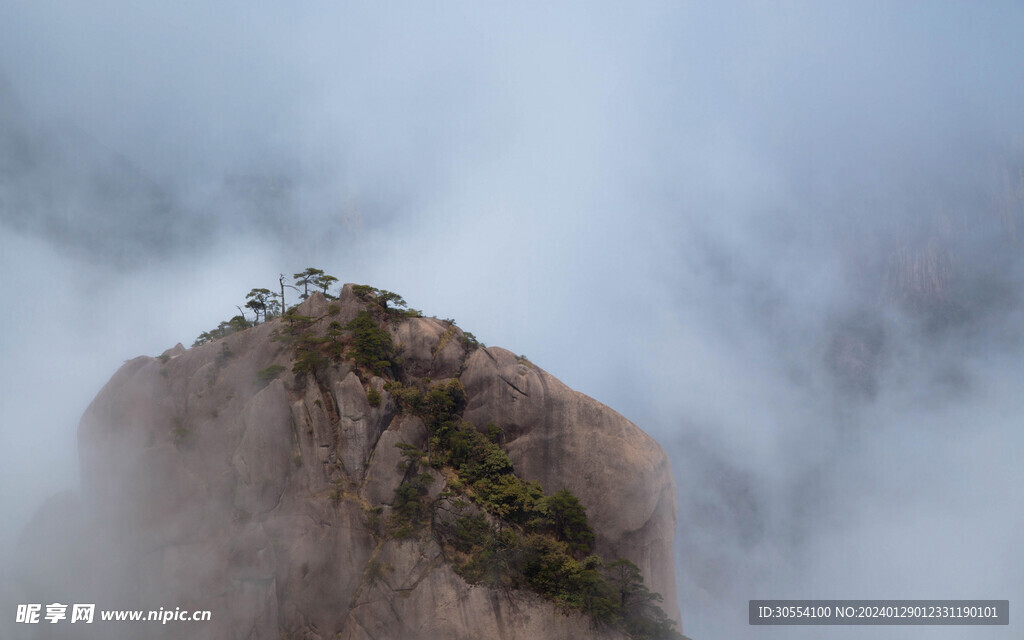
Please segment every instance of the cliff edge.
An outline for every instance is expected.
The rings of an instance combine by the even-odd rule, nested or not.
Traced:
[[[79,429],[82,488],[78,501],[80,544],[90,545],[92,557],[118,558],[82,571],[81,591],[98,590],[122,607],[211,610],[210,622],[149,627],[144,637],[351,640],[465,638],[532,639],[680,637],[666,631],[679,620],[674,577],[675,484],[662,447],[633,424],[601,403],[574,391],[532,363],[503,349],[482,347],[453,323],[393,309],[369,287],[345,285],[336,299],[316,293],[288,313],[186,350],[179,345],[156,358],[140,357],[125,363],[87,408]],[[38,517],[24,543],[29,549],[53,523]]]

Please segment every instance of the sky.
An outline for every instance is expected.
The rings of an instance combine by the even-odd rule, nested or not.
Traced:
[[[451,3],[249,3],[10,0],[0,4],[0,274],[0,507],[0,545],[7,549],[44,497],[77,486],[76,427],[89,401],[125,360],[184,344],[233,314],[248,290],[314,265],[341,279],[400,292],[415,309],[456,321],[486,344],[509,348],[623,414],[654,436],[672,457],[680,495],[676,561],[684,631],[693,638],[856,638],[859,628],[747,627],[747,600],[758,598],[948,598],[1024,600],[1023,487],[1024,329],[1021,300],[1024,201],[1024,8],[1017,2]],[[996,628],[874,627],[877,638],[1019,638],[1019,624]]]

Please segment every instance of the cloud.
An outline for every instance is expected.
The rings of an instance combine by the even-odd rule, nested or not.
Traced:
[[[315,264],[341,278],[401,292],[412,306],[456,320],[483,340],[515,350],[652,431],[673,456],[680,485],[680,583],[686,632],[696,638],[746,637],[745,600],[757,597],[1018,597],[1024,585],[1005,569],[1018,559],[1009,534],[1020,522],[1015,416],[1020,375],[1024,137],[1020,6],[880,3],[681,5],[674,3],[403,6],[91,3],[47,1],[4,5],[0,43],[0,224],[5,283],[3,413],[4,429],[9,492],[4,498],[22,521],[42,496],[74,481],[74,424],[90,397],[122,360],[184,342],[230,315],[247,290]],[[44,481],[53,465],[66,470],[59,481]],[[920,627],[898,637],[936,637]]]

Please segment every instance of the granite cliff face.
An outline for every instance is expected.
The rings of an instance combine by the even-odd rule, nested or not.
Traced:
[[[98,557],[117,557],[117,563],[83,568],[71,580],[84,592],[101,590],[122,608],[175,607],[212,610],[211,622],[132,628],[131,637],[355,640],[463,638],[537,639],[626,638],[625,633],[522,588],[498,589],[467,582],[456,570],[436,526],[452,503],[453,476],[443,469],[423,467],[430,480],[424,498],[434,522],[409,537],[384,535],[380,523],[394,512],[397,488],[409,478],[409,463],[397,443],[428,449],[428,429],[421,418],[403,409],[394,384],[341,357],[318,367],[315,374],[293,374],[296,346],[284,339],[287,321],[276,319],[188,350],[178,346],[157,358],[139,357],[124,364],[85,412],[79,429],[82,493],[64,513],[89,514],[74,518],[78,542]],[[572,390],[530,362],[503,349],[478,347],[451,323],[430,318],[404,317],[382,323],[401,352],[403,380],[430,386],[457,379],[466,396],[463,418],[479,430],[496,429],[518,477],[539,482],[548,495],[567,487],[585,508],[595,536],[592,550],[606,559],[627,558],[638,566],[650,590],[664,595],[663,610],[678,622],[674,573],[675,487],[667,457],[659,445],[629,421],[598,402]],[[306,336],[334,335],[369,305],[347,284],[336,302],[315,294],[296,310],[309,318]],[[40,516],[24,543],[28,550],[57,526]]]

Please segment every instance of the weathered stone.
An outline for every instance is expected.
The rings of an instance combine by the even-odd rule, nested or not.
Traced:
[[[432,318],[412,318],[401,323],[393,331],[393,342],[400,347],[404,367],[410,375],[439,379],[457,376],[465,354],[462,339],[463,332],[457,326]]]
[[[465,417],[482,430],[491,422],[501,428],[506,437],[505,445],[517,472],[527,478],[538,480],[548,494],[566,487],[582,501],[596,535],[598,551],[608,558],[624,557],[636,563],[648,578],[652,589],[664,595],[664,611],[678,621],[673,562],[673,544],[676,516],[675,485],[667,455],[656,442],[628,420],[601,403],[571,389],[529,361],[501,348],[479,348],[471,355],[461,379],[469,399]]]
[[[370,459],[363,485],[362,495],[370,504],[390,504],[393,499],[394,491],[402,481],[406,471],[399,467],[406,460],[397,446],[401,442],[424,448],[427,438],[426,429],[421,420],[415,417],[400,416],[396,418],[379,439]]]
[[[323,640],[450,638],[552,639],[624,637],[525,591],[501,592],[465,583],[445,561],[436,542],[427,533],[404,541],[378,539],[398,486],[406,475],[400,441],[425,449],[429,435],[421,419],[401,415],[383,380],[337,360],[300,375],[292,374],[294,351],[284,319],[271,321],[189,350],[169,349],[166,358],[138,358],[123,365],[89,407],[79,429],[83,492],[70,500],[78,506],[37,520],[40,539],[53,539],[61,524],[80,534],[64,541],[74,552],[54,551],[54,558],[84,557],[90,560],[33,578],[33,595],[62,584],[97,585],[122,600],[114,608],[154,609],[170,605],[214,611],[209,623],[146,630],[95,626],[87,637],[116,637],[130,629],[134,637]],[[503,429],[504,445],[521,477],[539,481],[549,493],[568,486],[587,508],[599,550],[606,558],[627,557],[641,568],[651,588],[664,594],[664,610],[677,618],[672,553],[675,513],[674,486],[664,451],[634,425],[605,406],[570,389],[534,365],[502,349],[476,349],[467,355],[460,329],[432,318],[387,319],[395,341],[404,345],[405,375],[436,380],[459,376],[468,396],[465,417],[483,430],[491,421]],[[332,321],[344,325],[367,306],[347,284],[336,302],[316,292],[297,311],[314,319],[309,330],[322,337]],[[446,480],[434,469],[419,467],[434,477],[424,501],[437,504],[437,518],[450,525],[466,509],[441,496]]]
[[[437,638],[469,638],[569,640],[588,638],[595,640],[627,640],[627,636],[613,630],[596,626],[583,616],[563,613],[536,595],[526,592],[497,591],[467,584],[444,561],[436,544],[388,541],[372,561],[372,570],[339,636],[351,640],[369,640],[383,638],[409,640],[433,640]]]
[[[276,380],[257,394],[243,408],[244,435],[232,458],[232,462],[239,479],[235,503],[237,508],[253,513],[261,513],[273,509],[283,493],[292,462],[292,446],[291,415],[281,380]]]

